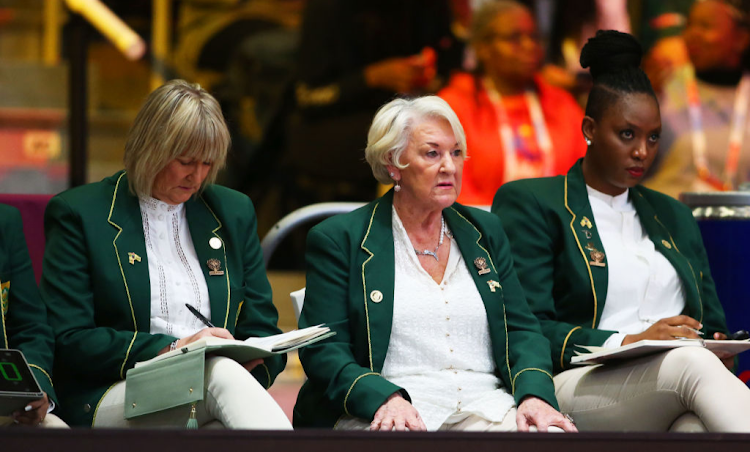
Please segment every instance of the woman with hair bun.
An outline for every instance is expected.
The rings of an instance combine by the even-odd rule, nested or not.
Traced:
[[[703,347],[689,347],[605,365],[571,368],[570,360],[577,345],[612,348],[646,339],[708,338],[726,339],[727,330],[723,312],[717,296],[699,231],[689,209],[672,198],[638,185],[657,153],[661,128],[659,105],[648,78],[639,67],[643,50],[633,36],[615,31],[600,31],[583,47],[581,66],[590,68],[594,83],[581,127],[588,152],[565,176],[524,180],[506,184],[497,191],[492,210],[502,221],[510,240],[515,268],[531,307],[551,343],[557,397],[562,411],[571,414],[580,430],[667,431],[717,431],[750,432],[750,417],[746,415],[750,400],[750,390],[728,370],[734,364],[732,358],[721,359]]]

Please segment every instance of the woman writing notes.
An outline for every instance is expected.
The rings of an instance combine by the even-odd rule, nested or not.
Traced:
[[[47,241],[41,287],[56,337],[56,386],[64,419],[73,424],[100,427],[184,427],[190,406],[180,406],[126,420],[124,403],[126,372],[136,364],[206,337],[237,338],[278,334],[277,318],[263,264],[252,203],[242,194],[210,184],[224,163],[229,145],[229,135],[217,101],[199,86],[176,80],[161,86],[148,97],[128,135],[124,159],[126,169],[102,181],[67,191],[51,199],[45,215]],[[219,356],[205,359],[205,393],[196,408],[197,424],[235,428],[290,429],[288,419],[265,390],[284,366],[283,355],[241,364]],[[184,306],[187,302],[218,327],[208,328]]]
[[[646,75],[639,68],[642,48],[632,36],[612,31],[600,32],[583,47],[581,66],[590,68],[594,81],[581,131],[588,146],[587,155],[564,176],[516,181],[498,189],[492,209],[501,219],[510,239],[515,266],[529,303],[552,346],[556,392],[561,408],[572,415],[581,430],[681,430],[750,432],[750,392],[715,355],[703,348],[689,347],[617,363],[571,369],[570,360],[577,345],[615,347],[646,339],[705,338],[726,339],[725,319],[715,291],[698,228],[689,209],[672,198],[637,185],[657,153],[661,125],[658,103]]]
[[[385,196],[353,212],[328,219],[311,230],[308,236],[306,294],[300,327],[325,323],[337,336],[306,347],[299,356],[309,379],[301,390],[294,410],[294,426],[363,430],[463,430],[502,431],[556,428],[575,432],[571,422],[556,410],[548,345],[527,305],[512,266],[508,242],[497,218],[485,212],[454,203],[461,190],[466,141],[458,119],[444,100],[431,96],[411,100],[395,99],[379,109],[370,128],[365,156],[378,182],[396,184]]]

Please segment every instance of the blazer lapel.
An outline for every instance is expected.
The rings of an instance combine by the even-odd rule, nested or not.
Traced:
[[[463,215],[453,207],[443,210],[447,226],[451,231],[485,306],[488,319],[501,319],[505,320],[504,301],[501,297],[502,293],[499,276],[496,270],[495,263],[489,252],[486,240],[481,232]],[[493,342],[497,337],[498,331],[492,331]],[[490,328],[498,323],[490,321]],[[504,328],[501,334],[505,334]]]
[[[225,242],[221,234],[222,225],[202,195],[185,203],[187,221],[194,247],[198,257],[208,289],[211,309],[211,321],[215,326],[227,328],[230,302],[230,277],[227,265]],[[231,270],[241,272],[241,268]],[[242,280],[242,274],[237,277]]]
[[[113,194],[108,221],[117,231],[113,244],[118,265],[122,275],[125,293],[133,316],[134,330],[148,332],[150,328],[150,284],[147,255],[139,202],[137,197],[130,193],[126,173],[122,172],[118,177]]]
[[[392,190],[378,200],[374,205],[365,234],[360,246],[363,253],[363,260],[361,267],[363,290],[362,298],[365,310],[371,370],[381,372],[390,340],[393,314],[395,268],[393,236],[392,231],[392,208],[393,192]]]
[[[569,234],[573,237],[578,253],[573,262],[577,262],[588,276],[590,281],[593,300],[593,313],[592,328],[596,328],[601,317],[607,293],[608,276],[606,252],[601,241],[589,200],[585,182],[583,177],[581,165],[582,159],[570,169],[565,177],[564,196],[565,207],[571,215],[569,226]]]
[[[640,222],[657,250],[670,262],[680,278],[685,292],[687,305],[697,309],[692,312],[699,312],[701,317],[698,321],[702,322],[702,303],[697,284],[697,279],[693,269],[687,258],[681,254],[668,229],[662,224],[650,203],[643,196],[638,185],[631,191],[630,198],[635,206]]]

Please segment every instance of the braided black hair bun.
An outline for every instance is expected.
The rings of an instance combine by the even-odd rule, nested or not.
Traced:
[[[643,51],[641,45],[632,35],[613,30],[599,30],[594,37],[589,39],[582,49],[580,63],[583,68],[589,68],[594,81],[602,74],[622,71],[631,68],[635,69],[640,67]]]

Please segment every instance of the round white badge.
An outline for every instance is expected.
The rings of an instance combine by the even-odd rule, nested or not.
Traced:
[[[214,237],[209,240],[209,246],[213,249],[220,249],[222,245],[222,243],[220,239],[216,237]]]
[[[381,302],[383,298],[383,293],[378,290],[373,290],[370,295],[371,300],[375,303],[377,303]]]

